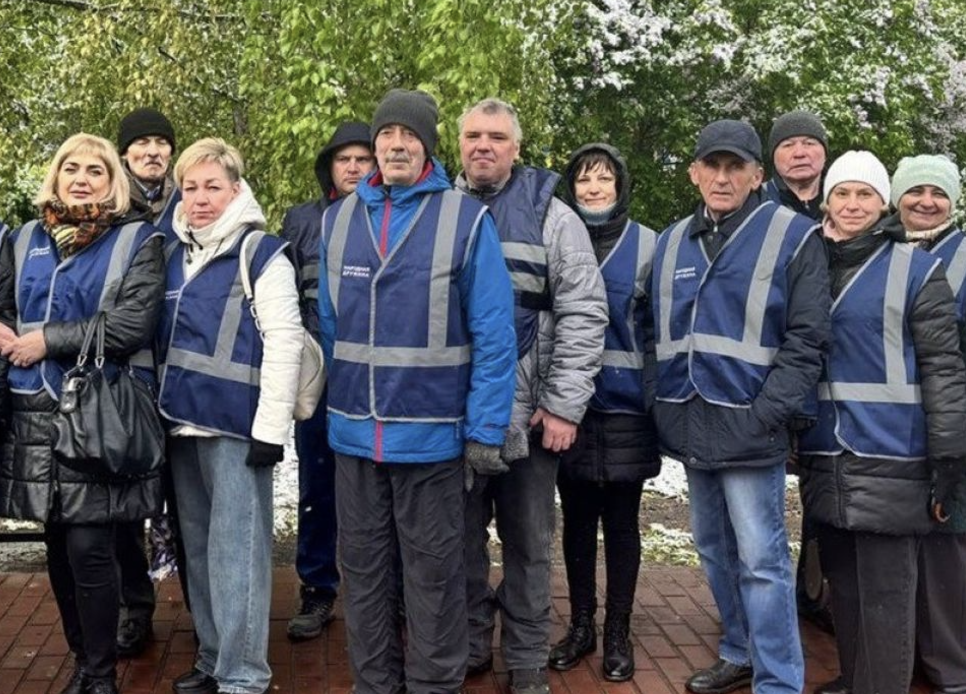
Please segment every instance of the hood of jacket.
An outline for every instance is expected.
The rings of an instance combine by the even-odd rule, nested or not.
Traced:
[[[617,198],[615,206],[610,218],[610,222],[614,222],[620,219],[620,225],[622,229],[626,219],[630,200],[631,184],[629,171],[625,159],[616,148],[606,143],[597,142],[584,145],[572,152],[565,169],[563,179],[565,184],[561,193],[563,200],[582,218],[574,192],[574,181],[578,172],[577,163],[584,155],[596,151],[602,152],[612,161],[617,175],[616,185],[617,191]]]
[[[262,210],[246,181],[243,178],[240,182],[241,189],[239,194],[225,209],[220,217],[204,227],[194,228],[189,225],[184,210],[184,201],[179,202],[175,210],[173,222],[173,229],[180,240],[189,246],[189,251],[196,249],[207,251],[232,238],[248,228],[265,229],[266,221]]]
[[[359,183],[355,192],[368,207],[382,206],[387,198],[395,205],[404,205],[412,200],[428,193],[439,192],[452,189],[449,178],[442,163],[434,158],[427,162],[419,179],[411,186],[385,185],[380,170],[375,170]]]
[[[333,189],[333,184],[331,176],[331,163],[336,152],[344,146],[352,144],[361,144],[371,149],[371,143],[370,128],[368,124],[360,121],[348,121],[340,124],[327,144],[321,149],[316,158],[314,167],[316,176],[320,186],[323,197],[328,197]]]

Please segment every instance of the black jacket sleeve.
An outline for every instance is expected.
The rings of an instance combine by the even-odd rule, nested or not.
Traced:
[[[752,404],[752,412],[767,428],[787,427],[802,411],[807,398],[813,392],[821,373],[823,356],[827,352],[830,334],[830,293],[827,254],[821,237],[815,231],[803,244],[788,269],[787,319],[785,335],[774,362],[759,394]]]
[[[146,241],[136,254],[118,290],[118,294],[114,308],[108,312],[105,324],[105,352],[108,357],[118,359],[127,357],[142,348],[153,343],[165,292],[165,270],[163,252],[164,237],[156,236]],[[79,353],[90,318],[77,321],[51,322],[44,325],[44,336],[47,347],[48,356],[58,359],[73,359]]]
[[[956,314],[955,300],[941,265],[938,265],[921,288],[914,302],[909,319],[919,372],[922,402],[926,415],[928,443],[927,448],[929,460],[934,470],[948,467],[950,462],[963,463],[966,450],[966,373],[960,348],[960,334]]]
[[[319,332],[318,305],[318,288],[320,275],[319,258],[319,246],[321,242],[321,206],[314,202],[292,207],[284,217],[280,236],[290,243],[291,255],[296,271],[300,305],[303,324],[309,333],[318,340]]]
[[[9,235],[5,235],[0,245],[0,322],[14,330],[16,322],[15,283],[15,267],[12,246],[9,239]],[[7,373],[9,369],[9,361],[4,357],[0,356],[0,430],[4,427],[9,417],[9,387],[7,381]]]

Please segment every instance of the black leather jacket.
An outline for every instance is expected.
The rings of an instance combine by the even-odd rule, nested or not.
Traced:
[[[48,522],[77,523],[100,523],[143,519],[159,512],[162,500],[161,475],[131,482],[108,483],[59,466],[51,455],[50,420],[57,404],[47,393],[27,395],[9,393],[7,383],[8,360],[0,359],[0,516]],[[162,238],[156,237],[146,242],[136,255],[119,289],[115,307],[107,316],[105,324],[105,352],[108,358],[124,358],[153,341],[164,295],[165,275]],[[46,324],[43,329],[49,357],[67,360],[77,358],[88,320]],[[0,322],[12,327],[16,324],[15,271],[12,248],[8,237],[0,248]]]

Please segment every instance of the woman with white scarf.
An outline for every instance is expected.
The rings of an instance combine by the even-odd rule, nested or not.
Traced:
[[[169,425],[169,454],[187,558],[188,584],[199,647],[194,668],[173,682],[177,694],[259,694],[269,688],[271,673],[267,660],[271,582],[273,466],[283,458],[283,445],[288,439],[297,388],[303,335],[293,266],[284,253],[287,243],[264,232],[265,218],[242,175],[244,165],[237,150],[220,139],[210,138],[193,143],[180,157],[173,173],[184,198],[175,211],[174,229],[180,243],[169,244],[165,304],[159,332],[159,356],[162,366],[158,407]],[[247,267],[253,291],[251,303],[242,282],[242,262]]]

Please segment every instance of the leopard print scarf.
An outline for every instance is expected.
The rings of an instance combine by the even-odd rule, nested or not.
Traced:
[[[97,203],[87,203],[76,205],[68,205],[57,198],[45,204],[42,212],[45,230],[55,242],[61,259],[65,259],[94,242],[107,229],[113,224],[117,215],[115,203],[110,200]]]

